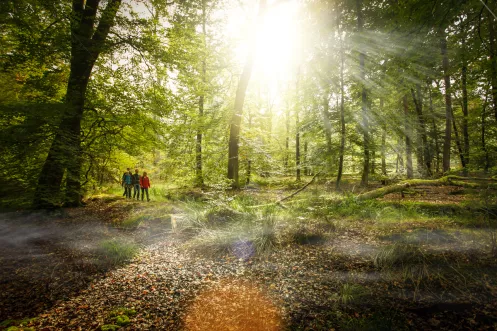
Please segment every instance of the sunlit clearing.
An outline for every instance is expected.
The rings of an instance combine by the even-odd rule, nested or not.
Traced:
[[[265,297],[259,289],[248,282],[236,281],[223,281],[216,288],[204,291],[197,296],[188,311],[185,321],[185,326],[186,330],[196,330],[200,331],[205,330],[228,330],[233,331],[266,330],[276,331],[281,329],[281,318],[278,310],[269,299]]]

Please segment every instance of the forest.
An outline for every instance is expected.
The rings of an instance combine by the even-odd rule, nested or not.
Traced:
[[[489,0],[1,0],[0,7],[0,172],[4,179],[0,188],[0,330],[274,330],[497,330],[497,1]]]

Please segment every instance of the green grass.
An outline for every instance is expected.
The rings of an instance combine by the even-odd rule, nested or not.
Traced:
[[[214,256],[228,254],[234,254],[243,258],[254,253],[261,255],[273,250],[277,245],[276,231],[277,217],[271,209],[259,211],[241,212],[225,206],[204,206],[196,204],[189,205],[189,212],[186,216],[187,222],[191,228],[195,229],[196,235],[187,245],[188,248],[203,254]]]
[[[338,297],[339,301],[342,305],[349,305],[362,299],[369,294],[369,290],[362,286],[358,284],[348,283],[344,283],[340,288]]]
[[[105,240],[100,243],[100,246],[98,251],[99,255],[103,260],[116,265],[122,264],[129,261],[138,253],[139,249],[138,245],[130,241],[115,239]]]
[[[16,331],[34,331],[34,328],[28,327],[28,325],[36,320],[38,318],[23,318],[25,319],[15,320],[5,320],[0,323],[0,328],[5,328],[5,330]]]
[[[425,259],[424,255],[420,248],[414,245],[405,244],[401,242],[386,246],[381,248],[374,258],[374,264],[377,268],[382,269],[390,269],[396,267],[400,267],[407,266],[415,264],[420,264],[424,263]]]

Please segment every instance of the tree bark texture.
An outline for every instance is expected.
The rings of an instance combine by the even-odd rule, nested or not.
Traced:
[[[460,140],[459,133],[456,123],[453,111],[451,108],[452,122],[455,138],[456,146],[459,153],[459,156],[461,163],[462,168],[466,168],[466,166],[464,154]]]
[[[442,27],[440,30],[440,43],[442,59],[442,65],[444,77],[445,89],[445,103],[446,115],[445,132],[443,148],[443,172],[446,172],[450,170],[450,160],[451,138],[452,105],[451,92],[451,86],[449,70],[449,61],[447,51],[447,44],[445,32]]]
[[[412,143],[411,139],[412,135],[412,129],[409,111],[408,106],[408,100],[407,95],[404,95],[403,100],[403,105],[405,120],[405,134],[406,156],[407,178],[409,179],[413,178],[412,153]]]
[[[496,59],[497,53],[497,43],[495,29],[495,24],[493,15],[487,10],[488,23],[489,39],[489,46],[490,68],[490,73],[491,77],[490,77],[492,96],[493,107],[494,115],[497,122],[497,57]]]
[[[339,14],[337,17],[338,27],[340,42],[340,136],[339,159],[338,171],[337,175],[336,186],[337,191],[339,189],[343,171],[344,156],[345,150],[345,136],[346,132],[345,121],[344,98],[344,56],[343,37],[341,31],[340,24],[340,20],[341,16]]]
[[[300,144],[300,128],[299,107],[300,107],[298,99],[299,98],[298,91],[299,86],[298,85],[298,74],[297,73],[296,92],[296,97],[297,99],[295,103],[295,118],[296,128],[295,140],[296,144],[295,149],[296,174],[296,181],[300,181],[301,179],[301,165]]]
[[[422,139],[420,139],[422,154],[422,173],[431,176],[431,153],[428,142],[425,119],[423,112],[423,98],[420,83],[416,83],[416,92],[412,88],[411,91],[417,114],[417,127],[418,135]]]
[[[370,145],[369,128],[369,114],[367,102],[367,92],[365,72],[365,58],[364,47],[359,50],[360,79],[361,91],[362,122],[363,140],[363,168],[361,180],[361,186],[367,186],[368,184],[369,169],[370,163],[370,153],[369,149]],[[363,32],[363,24],[362,4],[362,0],[356,0],[357,21],[358,32],[360,36]]]
[[[332,158],[331,160],[332,152],[332,142],[331,135],[332,137],[331,119],[329,111],[329,95],[327,90],[323,99],[322,111],[323,117],[323,124],[326,142],[326,159],[328,170],[330,172],[332,168]]]
[[[464,169],[465,172],[467,172],[467,167],[469,163],[470,151],[469,137],[468,126],[468,118],[469,114],[468,109],[468,104],[467,81],[467,71],[466,48],[466,40],[465,29],[466,25],[461,24],[462,40],[462,47],[461,54],[462,58],[461,77],[462,99],[463,122],[462,129],[463,133],[464,149],[464,159],[466,167]]]

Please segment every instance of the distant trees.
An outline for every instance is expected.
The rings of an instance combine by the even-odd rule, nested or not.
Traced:
[[[237,188],[269,176],[289,176],[297,180],[324,169],[327,177],[336,179],[334,187],[340,189],[346,173],[360,174],[363,185],[396,172],[409,178],[438,176],[453,169],[493,171],[497,157],[497,47],[495,3],[449,1],[442,3],[413,0],[386,4],[365,0],[327,2],[319,0],[299,4],[293,24],[299,26],[299,33],[292,32],[296,47],[283,56],[293,57],[283,73],[269,79],[255,63],[258,53],[254,37],[263,24],[233,39],[227,26],[234,9],[248,17],[263,16],[267,2],[262,0],[258,7],[246,1],[231,3],[215,0],[183,1],[173,4],[152,0],[142,1],[144,12],[138,13],[136,5],[117,0],[57,1],[20,0],[0,2],[0,17],[3,34],[0,43],[0,137],[4,143],[0,148],[0,174],[12,177],[12,186],[21,187],[34,206],[42,208],[61,205],[78,206],[86,191],[118,178],[123,164],[153,167],[158,178],[201,187],[219,182]],[[238,58],[242,47],[245,53],[244,59]],[[270,5],[286,5],[282,1]]]

